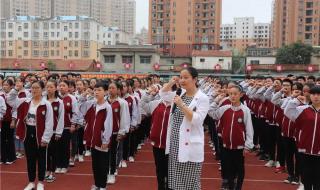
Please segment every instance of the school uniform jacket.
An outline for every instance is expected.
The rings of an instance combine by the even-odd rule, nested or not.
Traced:
[[[44,98],[43,97],[36,111],[36,130],[37,142],[39,146],[41,142],[49,143],[53,134],[53,122],[54,124],[53,115],[53,110],[51,104]],[[26,137],[26,119],[32,99],[30,98],[26,99],[24,98],[20,98],[22,99],[18,99],[17,106],[17,120],[16,127],[17,125],[16,133],[17,137],[22,140],[24,141]]]
[[[130,126],[132,127],[136,127],[138,123],[138,121],[139,115],[138,117],[139,112],[138,107],[136,101],[134,97],[128,94],[127,94],[122,98],[126,101],[127,101],[129,109],[130,117]],[[127,132],[129,132],[128,130]]]
[[[129,131],[130,125],[130,116],[128,104],[125,100],[119,97],[117,99],[112,102],[108,101],[112,108],[113,118],[113,127],[112,134],[118,134],[125,135],[126,132]]]
[[[242,104],[237,107],[231,105],[227,105],[220,107],[214,102],[210,105],[209,114],[213,119],[221,120],[220,121],[222,132],[222,136],[223,146],[228,149],[251,149],[254,147],[253,142],[253,129],[250,111],[248,107]]]
[[[16,105],[16,100],[18,93],[18,91],[14,89],[12,89],[9,93],[5,93],[1,92],[0,95],[5,101],[6,111],[4,115],[3,113],[2,121],[7,121],[5,122],[11,123],[11,122],[13,118],[17,118]]]
[[[207,115],[209,107],[209,100],[207,96],[200,90],[198,90],[188,108],[193,110],[193,116],[190,122],[185,116],[180,126],[178,160],[180,162],[203,162],[204,158],[204,137],[203,122]],[[171,113],[169,119],[169,124],[167,132],[166,147],[166,154],[168,154],[170,149],[170,145],[171,131],[172,124],[171,123],[174,119]],[[174,97],[176,96],[176,92],[163,92],[161,89],[159,93],[161,99],[168,102],[173,102]],[[185,94],[185,90],[183,88],[181,96]],[[171,108],[172,111],[172,105]]]
[[[1,122],[3,118],[4,114],[5,115],[7,107],[6,106],[5,100],[1,95],[0,98],[0,130],[1,128],[1,123],[3,122]]]
[[[290,101],[285,109],[284,113],[288,118],[296,123],[297,143],[297,147],[299,152],[312,155],[320,156],[320,112],[315,109],[312,105],[298,106],[302,104],[298,99],[294,99]]]
[[[53,109],[53,132],[55,135],[56,136],[61,136],[63,132],[64,126],[64,121],[65,111],[63,101],[61,99],[57,98],[51,104],[51,105]]]
[[[64,123],[64,129],[70,129],[71,125],[73,125],[77,124],[81,125],[82,123],[80,118],[81,118],[79,110],[79,108],[77,100],[74,95],[69,94],[63,97],[62,98],[62,102],[63,100],[65,110]]]
[[[146,96],[143,96],[141,101],[142,107],[145,111],[147,115],[151,115],[151,126],[150,135],[149,137],[151,141],[152,146],[156,147],[157,148],[165,149],[166,145],[167,132],[168,124],[171,108],[171,105],[168,101],[167,103],[160,99],[160,97],[156,96],[148,95],[144,95]]]
[[[86,102],[82,105],[84,110],[85,115],[84,117],[86,121],[86,125],[84,131],[84,144],[92,148],[94,148],[100,151],[106,151],[108,150],[103,150],[100,148],[102,144],[109,144],[111,135],[112,135],[113,123],[113,118],[111,105],[106,101],[97,111],[97,104],[96,100],[92,100]]]

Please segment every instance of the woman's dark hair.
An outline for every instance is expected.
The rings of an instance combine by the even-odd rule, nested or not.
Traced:
[[[117,87],[115,88],[122,90],[123,88],[122,84],[118,82],[114,81],[112,82],[110,82],[109,87],[112,83],[113,84]]]
[[[50,79],[46,82],[48,83],[51,82],[49,83],[53,83],[56,88],[57,88],[58,84],[56,80],[52,79]],[[55,98],[61,98],[57,89],[56,89],[55,94],[54,93]]]
[[[274,81],[279,81],[282,85],[283,81],[279,78],[275,78]]]
[[[292,85],[295,86],[297,89],[298,90],[302,91],[303,89],[303,85],[301,83],[297,82]]]
[[[126,80],[128,84],[128,86],[133,87],[134,85],[134,81],[132,79],[128,79]]]
[[[198,78],[198,73],[197,69],[196,69],[193,67],[188,67],[182,70],[182,71],[184,70],[188,71],[190,75],[191,75],[193,79]]]
[[[18,79],[23,83],[25,83],[25,78],[22,76],[20,76],[15,79],[18,80]]]
[[[84,85],[85,85],[84,82],[84,80],[80,79],[81,80],[77,80],[76,82],[80,82]]]
[[[0,74],[0,79],[4,80],[4,75]]]
[[[238,85],[235,85],[231,88],[235,88],[239,90],[239,92],[241,92],[242,94],[243,90],[242,86]]]
[[[3,83],[5,82],[9,83],[7,84],[12,87],[13,85],[14,87],[14,82],[10,79],[6,78],[8,79],[4,79],[3,82]]]
[[[272,76],[268,76],[264,79],[272,79],[270,80],[274,81],[274,78]]]
[[[95,88],[100,88],[100,87],[104,89],[106,91],[108,88],[108,84],[104,82],[100,81],[96,83]]]
[[[318,85],[316,85],[310,89],[310,94],[320,94],[320,86]]]
[[[75,82],[73,81],[69,81],[69,86],[68,84],[69,88],[71,86],[75,88],[76,86]]]
[[[70,85],[70,81],[66,80],[64,80],[59,83],[65,83],[68,87]]]
[[[45,88],[45,85],[43,81],[40,80],[32,82],[31,86],[36,83],[38,83],[38,84],[42,90],[43,89]]]

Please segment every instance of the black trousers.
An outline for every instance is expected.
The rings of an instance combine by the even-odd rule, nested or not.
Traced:
[[[6,162],[12,162],[16,160],[16,156],[14,140],[14,129],[11,129],[10,126],[10,122],[2,121],[1,136],[1,162],[5,163]]]
[[[92,155],[91,153],[92,159],[92,167],[95,185],[96,187],[101,188],[105,188],[106,186],[106,182],[108,173],[109,161],[109,153],[107,152],[100,151],[93,148],[92,149]]]
[[[109,166],[109,172],[107,172],[111,175],[114,175],[115,172],[117,167],[117,153],[119,142],[117,140],[117,134],[113,134],[111,138],[111,146],[109,150],[109,161],[110,159]]]
[[[259,130],[258,126],[259,124],[258,120],[254,114],[251,114],[252,118],[252,122],[254,131],[253,142],[256,147],[259,143]]]
[[[224,148],[222,151],[223,151],[223,155],[225,163],[225,176],[228,182],[228,185],[229,189],[241,190],[242,188],[245,173],[244,162],[243,150],[232,150]]]
[[[292,138],[287,137],[283,137],[283,139],[285,150],[285,158],[288,172],[289,176],[295,177],[299,177],[301,172],[300,171],[299,160],[300,162],[299,156],[297,150],[296,144],[294,139]],[[320,178],[319,179],[320,181]]]
[[[168,155],[165,154],[165,149],[153,147],[153,154],[155,162],[156,168],[156,172],[158,184],[158,190],[164,190],[168,189]]]
[[[283,138],[281,134],[281,129],[280,127],[276,127],[276,138],[277,154],[276,158],[277,156],[277,162],[278,160],[281,166],[285,166],[285,152],[284,147]]]
[[[77,152],[79,155],[83,155],[85,150],[85,148],[83,142],[84,132],[84,128],[82,127],[81,126],[78,130],[78,150]]]
[[[35,126],[27,126],[26,133],[26,138],[24,142],[26,157],[27,162],[27,166],[29,182],[34,182],[36,177],[36,173],[37,163],[38,161],[38,181],[43,181],[45,176],[46,166],[46,147],[41,147],[41,146],[37,144],[36,131]]]
[[[270,157],[270,161],[271,160],[275,161],[276,159],[276,153],[275,155],[276,151],[276,130],[277,126],[276,125],[272,125],[268,124],[267,129],[267,137],[268,135],[267,142],[268,152],[266,153],[268,153]]]
[[[320,190],[320,156],[309,155],[305,154],[301,154],[301,159],[303,167],[302,168],[302,182],[304,185],[304,189],[307,190]]]
[[[132,131],[128,133],[127,134],[123,142],[123,160],[128,160],[129,155],[130,156],[134,156],[135,152],[135,137],[136,135],[135,131]]]
[[[225,160],[226,160],[223,149],[224,149],[222,139],[221,137],[218,137],[218,141],[220,153],[220,161],[221,171],[221,175],[222,179],[226,179],[225,170],[226,169],[225,164]]]
[[[71,137],[71,157],[74,158],[76,154],[78,154],[79,145],[78,136],[78,130],[76,130],[72,133],[70,133]]]
[[[71,134],[69,129],[64,129],[61,137],[57,143],[57,149],[59,150],[57,156],[57,168],[68,168],[69,164],[70,154],[70,144]]]
[[[261,150],[264,154],[267,148],[266,145],[266,124],[265,119],[261,118],[256,118],[256,122],[254,128],[254,135],[256,135],[257,136],[253,138],[256,138],[256,143],[260,145],[260,152]]]
[[[54,172],[56,169],[57,155],[59,150],[57,148],[57,141],[55,139],[55,135],[53,135],[50,142],[48,146],[47,155],[47,171]]]

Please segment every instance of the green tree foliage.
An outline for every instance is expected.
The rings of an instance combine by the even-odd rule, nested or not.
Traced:
[[[276,57],[276,64],[310,64],[313,51],[314,51],[312,46],[304,44],[300,42],[296,42],[298,43],[294,43],[287,46],[283,46],[283,47],[278,49]]]

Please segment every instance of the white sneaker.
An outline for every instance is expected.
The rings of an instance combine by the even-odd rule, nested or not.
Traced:
[[[281,167],[280,162],[278,161],[276,161],[275,166],[277,168]]]
[[[129,157],[129,162],[134,162],[134,160],[135,162],[134,157],[130,156],[132,157]]]
[[[301,182],[297,190],[304,190],[304,186]]]
[[[40,182],[37,184],[37,190],[44,190],[44,184]]]
[[[97,190],[98,188],[94,185],[92,185],[91,188],[91,190]]]
[[[76,153],[74,160],[75,161],[77,161],[79,157]]]
[[[76,166],[75,165],[75,163],[74,159],[70,159],[69,161],[69,165],[72,167]]]
[[[91,152],[92,151],[89,150],[85,151],[85,156],[89,157],[90,155],[91,157]]]
[[[121,163],[122,168],[127,168],[127,164],[126,161],[122,160]]]
[[[84,162],[84,158],[83,155],[79,155],[78,159],[80,163],[81,162]]]
[[[11,165],[15,162],[7,162],[9,161],[5,162],[6,165]]]
[[[31,182],[23,189],[26,190],[31,190],[35,189],[35,183]]]
[[[265,165],[265,167],[269,167],[270,168],[275,166],[275,162],[272,160],[268,161]]]
[[[137,150],[141,150],[142,148],[143,147],[139,144],[137,148]]]
[[[117,168],[114,174],[116,177],[118,175],[118,171]]]
[[[64,174],[67,173],[68,169],[67,171],[67,168],[62,168],[60,173]]]
[[[213,148],[214,146],[212,143],[208,145],[210,146],[209,147]]]
[[[61,168],[56,168],[55,173],[60,174],[61,172]]]
[[[108,184],[115,184],[116,178],[115,180],[115,175],[108,175],[107,185]]]

